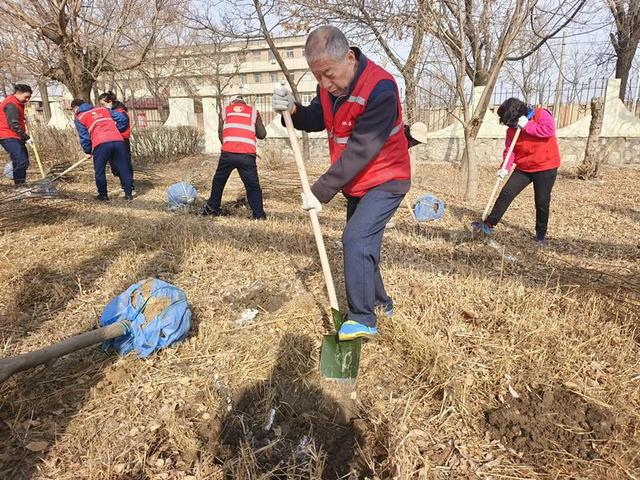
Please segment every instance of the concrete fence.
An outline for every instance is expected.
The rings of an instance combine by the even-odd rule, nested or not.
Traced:
[[[618,97],[620,79],[612,79],[608,81],[605,97],[603,124],[600,139],[607,162],[614,164],[640,163],[640,120],[632,114]],[[422,161],[460,161],[464,146],[463,126],[457,122],[447,127],[428,134],[429,144],[417,146],[413,150],[415,159]],[[478,136],[476,149],[479,161],[499,163],[502,156],[506,128],[500,124],[496,114],[489,110],[485,114]],[[556,131],[564,163],[580,162],[583,158],[591,117],[590,113],[577,121]],[[218,119],[215,92],[203,88],[198,94],[202,101],[204,123],[205,153],[220,153],[220,145],[218,137]],[[164,125],[168,127],[189,126],[196,126],[195,100],[175,90],[175,96],[169,99],[169,115]],[[267,127],[267,140],[260,142],[261,148],[282,151],[284,156],[290,154],[286,129],[282,127],[278,115]],[[326,132],[310,133],[312,156],[322,161],[327,158]],[[73,125],[58,103],[51,103],[52,118],[48,125],[57,128],[69,128]],[[480,97],[484,87],[475,87],[473,98],[477,101]]]

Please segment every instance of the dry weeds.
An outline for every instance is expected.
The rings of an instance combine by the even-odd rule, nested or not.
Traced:
[[[81,174],[59,188],[68,195],[61,201],[38,201],[21,208],[20,224],[7,223],[0,238],[0,355],[21,353],[94,327],[105,303],[137,280],[154,275],[185,289],[194,313],[194,328],[185,343],[143,361],[131,356],[118,359],[93,348],[64,358],[49,367],[21,374],[0,386],[0,479],[123,479],[334,478],[354,469],[356,478],[495,479],[632,479],[640,477],[640,366],[638,358],[640,171],[630,168],[605,168],[602,181],[587,183],[561,175],[554,193],[549,247],[541,250],[532,245],[533,208],[530,190],[515,202],[495,237],[506,255],[464,233],[465,224],[480,210],[493,183],[491,171],[483,171],[483,191],[477,204],[467,209],[455,188],[458,173],[447,165],[419,165],[411,197],[430,191],[448,202],[444,220],[417,229],[404,205],[396,214],[396,226],[385,234],[383,275],[397,306],[393,320],[382,319],[380,340],[365,345],[355,407],[357,419],[346,425],[341,405],[328,394],[317,373],[319,340],[327,327],[327,300],[307,219],[298,206],[299,191],[293,165],[272,159],[262,175],[269,221],[252,222],[242,202],[233,202],[243,190],[235,175],[225,191],[229,216],[214,219],[167,212],[163,192],[171,182],[189,178],[206,198],[214,163],[196,156],[140,174],[136,185],[142,195],[131,204],[115,199],[106,205],[94,203],[91,175]],[[320,214],[340,293],[342,289],[340,238],[345,201],[337,199]],[[241,327],[235,323],[244,307],[261,311],[253,323]]]

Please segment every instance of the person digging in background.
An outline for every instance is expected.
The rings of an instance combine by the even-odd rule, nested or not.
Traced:
[[[25,117],[25,105],[30,99],[33,91],[29,85],[21,84],[14,85],[14,94],[7,96],[0,104],[0,144],[9,155],[12,163],[14,184],[18,186],[25,183],[29,161],[28,152],[26,146],[31,145],[32,141],[26,132]]]
[[[256,153],[257,139],[266,139],[266,130],[263,124],[258,110],[250,106],[240,97],[236,97],[223,111],[222,140],[221,154],[217,168],[212,181],[211,194],[204,207],[202,215],[210,215],[217,216],[221,215],[220,207],[224,188],[229,177],[233,170],[237,169],[245,188],[248,202],[255,220],[265,220],[266,216],[263,206],[263,196],[259,181],[256,162]]]
[[[505,179],[515,164],[515,168],[500,193],[490,213],[484,222],[476,221],[471,224],[474,231],[487,235],[491,235],[511,203],[526,186],[533,182],[536,213],[536,242],[540,245],[544,245],[546,240],[551,194],[560,164],[560,155],[555,132],[555,121],[550,112],[545,109],[532,107],[517,98],[509,98],[499,107],[497,112],[501,123],[508,126],[504,156],[506,156],[517,129],[521,129],[519,137],[505,168],[498,171],[498,177]]]
[[[98,193],[97,200],[102,201],[108,201],[107,182],[105,172],[107,162],[119,172],[125,193],[125,200],[133,200],[132,192],[133,184],[132,174],[127,161],[127,153],[122,136],[120,132],[126,130],[128,123],[127,117],[119,112],[103,107],[95,107],[81,99],[74,99],[71,104],[72,109],[75,115],[75,125],[79,135],[80,143],[88,158],[93,157],[95,180]]]
[[[127,126],[125,130],[121,132],[124,143],[127,153],[127,162],[132,174],[132,183],[133,181],[133,168],[131,154],[130,138],[131,134],[131,124],[127,106],[118,100],[116,94],[111,91],[101,93],[98,99],[101,106],[115,111],[126,116],[127,120]],[[120,179],[121,187],[124,194],[124,185],[119,173],[111,164],[111,170],[112,174]],[[135,184],[133,184],[133,188],[132,195],[136,196],[135,188]]]
[[[345,36],[337,27],[323,26],[312,32],[306,41],[305,56],[311,70],[318,82],[317,95],[308,107],[295,103],[292,94],[284,88],[277,88],[273,95],[273,109],[279,113],[288,110],[291,114],[295,128],[309,132],[328,130],[331,166],[311,187],[312,194],[308,198],[303,195],[303,209],[320,211],[341,189],[347,200],[347,221],[342,238],[346,292],[349,310],[345,320],[338,333],[340,341],[364,337],[374,337],[377,333],[375,308],[380,306],[389,318],[393,313],[393,302],[385,290],[379,267],[382,238],[385,226],[396,210],[410,187],[411,172],[407,138],[405,134],[400,96],[393,76],[370,60],[358,48],[350,47]]]

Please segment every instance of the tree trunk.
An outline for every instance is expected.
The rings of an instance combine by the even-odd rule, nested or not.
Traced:
[[[597,177],[601,157],[600,152],[600,141],[599,137],[601,132],[603,120],[604,108],[603,101],[601,97],[591,99],[591,119],[588,137],[585,150],[585,156],[583,161],[577,170],[578,177],[585,180]]]
[[[51,117],[51,112],[48,93],[48,88],[46,80],[40,79],[37,83],[38,88],[40,92],[43,106],[44,120],[45,126],[50,121]]]
[[[475,145],[477,131],[474,136],[472,129],[465,125],[464,130],[464,134],[465,146],[463,156],[464,156],[467,176],[466,181],[466,185],[464,199],[465,202],[474,202],[477,197],[479,178]]]
[[[405,89],[405,104],[404,120],[407,125],[410,125],[417,121],[416,114],[416,83],[412,73],[411,75],[404,75]]]
[[[617,49],[616,52],[617,55],[615,76],[621,80],[619,95],[620,100],[624,101],[625,98],[629,74],[638,44],[637,42],[630,45],[623,49]]]

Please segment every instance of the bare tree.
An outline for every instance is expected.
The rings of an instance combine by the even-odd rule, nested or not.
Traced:
[[[299,93],[295,79],[286,64],[274,41],[273,31],[275,27],[270,27],[267,23],[265,12],[263,9],[263,2],[260,0],[252,0],[253,5],[257,18],[261,34],[267,43],[274,57],[281,69],[296,101],[301,103],[302,99]],[[310,152],[309,137],[307,132],[302,131],[303,147],[303,156],[305,161],[310,161]],[[273,9],[277,3],[274,0],[271,4],[265,5],[268,9]]]
[[[478,171],[475,153],[475,142],[501,70],[507,59],[519,60],[531,55],[550,38],[559,31],[557,26],[550,27],[552,17],[563,19],[562,25],[566,25],[565,17],[571,19],[584,4],[584,0],[574,2],[572,11],[567,13],[565,2],[560,2],[555,9],[536,0],[506,0],[498,3],[494,0],[441,0],[435,5],[428,5],[432,16],[439,19],[434,25],[432,32],[441,42],[444,49],[450,57],[457,60],[474,88],[481,85],[484,89],[472,113],[466,106],[466,93],[462,91],[459,79],[454,83],[463,103],[463,125],[465,144],[463,156],[466,173],[465,201],[474,201],[477,195],[478,183]],[[535,8],[545,7],[544,25],[550,30],[547,34],[537,29],[533,19],[541,18]],[[519,56],[513,56],[514,52],[528,52]],[[528,30],[529,22],[533,27]]]
[[[265,40],[274,58],[282,71],[296,101],[301,103],[302,99],[297,88],[300,77],[297,81],[277,48],[277,40],[274,32],[279,30],[291,17],[274,15],[278,2],[273,0],[268,1],[246,0],[231,0],[225,3],[224,15],[219,13],[219,3],[214,0],[208,0],[200,10],[187,16],[194,28],[205,31],[209,35],[217,38],[232,39],[238,41]],[[310,159],[309,137],[307,133],[303,131],[303,154],[306,161]],[[227,64],[225,71],[229,69]]]
[[[293,0],[281,2],[281,9],[287,12],[291,19],[282,25],[292,31],[302,32],[320,24],[329,23],[339,26],[353,38],[357,38],[360,43],[376,45],[391,62],[403,78],[405,91],[405,115],[407,124],[416,121],[416,91],[419,77],[418,71],[424,57],[424,41],[432,19],[428,15],[428,0],[364,0],[356,1],[330,0]],[[410,46],[406,57],[398,53],[397,44],[406,43]]]
[[[615,27],[615,32],[610,33],[610,41],[616,54],[615,77],[621,79],[619,98],[624,101],[625,94],[630,70],[640,41],[640,0],[604,0],[611,13]]]
[[[62,83],[76,96],[89,100],[95,82],[103,72],[129,70],[140,65],[166,26],[175,21],[177,8],[181,6],[183,0],[95,0],[91,2],[80,0],[44,0],[24,2],[19,0],[4,0],[0,5],[0,19],[4,28],[23,40],[24,48],[22,55],[26,63],[37,64],[46,64],[46,77]],[[47,51],[47,57],[41,54]]]

